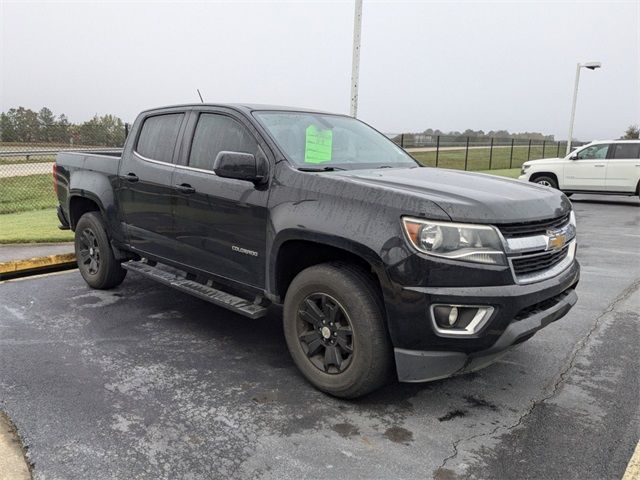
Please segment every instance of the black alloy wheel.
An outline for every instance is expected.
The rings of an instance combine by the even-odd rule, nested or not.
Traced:
[[[123,269],[120,262],[115,257],[103,219],[99,212],[91,211],[82,215],[75,227],[75,254],[79,270],[84,280],[90,287],[98,289],[108,289],[119,285],[125,278],[127,270]]]
[[[96,236],[91,230],[90,228],[85,228],[82,232],[79,238],[80,242],[79,256],[78,263],[84,265],[87,272],[91,275],[96,275],[99,271],[101,259],[100,250]]]
[[[320,370],[329,374],[339,374],[345,371],[350,365],[353,358],[354,349],[353,342],[353,327],[345,310],[336,299],[325,293],[313,293],[305,298],[299,305],[297,315],[297,334],[302,348],[311,363]]]

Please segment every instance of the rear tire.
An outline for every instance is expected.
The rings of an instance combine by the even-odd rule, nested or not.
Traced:
[[[381,387],[390,379],[393,365],[392,349],[385,324],[382,303],[379,292],[370,276],[364,271],[352,265],[341,263],[326,263],[307,268],[296,276],[287,291],[283,311],[284,332],[288,347],[295,364],[310,383],[320,390],[336,397],[353,398],[367,394]]]
[[[534,183],[550,187],[558,190],[558,186],[557,181],[553,178],[549,176],[537,176],[533,182]]]
[[[79,270],[86,283],[91,287],[97,289],[109,289],[121,284],[125,277],[127,272],[116,259],[113,253],[102,217],[98,212],[88,212],[81,217],[76,226],[75,233],[75,252]]]

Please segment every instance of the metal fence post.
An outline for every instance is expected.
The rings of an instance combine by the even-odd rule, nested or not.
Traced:
[[[125,140],[128,136],[129,132],[129,124],[127,123],[124,124],[125,136]]]
[[[468,168],[468,161],[469,143],[469,136],[467,136],[466,139],[465,158],[464,170],[466,171]]]
[[[545,146],[546,142],[547,141],[543,140],[542,158],[545,158]]]
[[[438,167],[439,153],[440,139],[440,135],[437,136],[436,145],[436,153],[435,166]]]
[[[493,151],[494,139],[495,138],[491,137],[490,150],[489,166],[489,170],[493,169],[492,168],[492,157]]]
[[[556,156],[559,157],[560,145],[560,141],[558,141],[557,144],[557,149]]]
[[[514,145],[514,138],[512,138],[511,143],[510,155],[509,168],[512,168],[513,155]]]
[[[405,133],[401,134],[400,139],[400,145],[403,149],[404,147],[404,134]]]
[[[529,159],[530,161],[530,157],[531,149],[532,139],[529,139],[528,148],[527,162]]]

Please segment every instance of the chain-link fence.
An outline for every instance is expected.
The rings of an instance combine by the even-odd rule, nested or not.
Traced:
[[[70,233],[57,230],[58,221],[55,211],[57,200],[53,187],[52,169],[56,154],[61,151],[114,152],[120,151],[126,137],[126,125],[118,131],[105,134],[104,129],[98,129],[92,134],[90,127],[83,126],[80,134],[70,138],[66,143],[51,141],[34,141],[0,142],[0,243],[32,241],[47,241],[72,240]],[[424,165],[469,170],[483,170],[517,168],[526,160],[550,157],[564,156],[567,143],[544,140],[483,138],[406,134],[389,136]]]
[[[92,136],[89,127],[84,127],[81,138],[70,138],[68,142],[50,142],[0,141],[0,243],[72,240],[70,232],[60,231],[57,227],[59,223],[55,210],[57,199],[53,185],[53,167],[56,154],[63,151],[110,152],[120,152],[126,136],[125,128],[119,135],[107,135],[97,129]]]
[[[466,170],[488,170],[520,168],[525,161],[545,158],[564,157],[566,152],[566,142],[540,139],[520,138],[467,137],[458,135],[397,134],[396,134],[387,135],[397,144],[405,149],[417,160],[423,164],[429,166]],[[576,147],[584,144],[584,142],[572,142],[572,147]]]

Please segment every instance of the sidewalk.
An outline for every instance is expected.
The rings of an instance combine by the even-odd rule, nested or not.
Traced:
[[[12,244],[0,245],[0,280],[5,276],[15,275],[24,272],[31,271],[35,272],[41,269],[49,269],[61,265],[71,264],[75,262],[74,246],[72,242],[59,243],[23,244]]]

